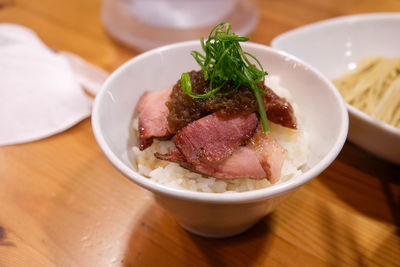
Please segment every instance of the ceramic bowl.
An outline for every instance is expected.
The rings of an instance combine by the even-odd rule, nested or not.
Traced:
[[[318,175],[336,158],[346,139],[348,127],[348,116],[345,104],[333,84],[313,68],[297,58],[266,46],[252,43],[243,43],[243,49],[253,54],[258,58],[270,75],[280,75],[281,85],[290,89],[294,99],[306,119],[303,123],[309,135],[309,158],[303,174],[291,180],[258,190],[238,193],[206,193],[170,188],[152,181],[138,173],[128,157],[132,129],[130,125],[137,101],[145,90],[162,90],[176,83],[182,72],[199,69],[189,52],[201,49],[199,40],[170,45],[146,52],[130,60],[112,73],[95,99],[92,116],[92,124],[96,140],[108,159],[126,176],[140,186],[150,191],[157,203],[174,216],[177,221],[187,230],[200,235],[211,237],[222,237],[234,235],[246,230],[271,211],[299,187]]]
[[[377,56],[400,57],[400,13],[374,13],[339,17],[315,23],[298,28],[277,36],[271,43],[272,47],[283,50],[300,58],[312,65],[330,79],[338,77],[354,69],[361,58],[368,56]],[[380,157],[394,163],[400,164],[400,129],[375,119],[348,104],[347,104],[350,120],[350,124],[348,137],[351,142]]]

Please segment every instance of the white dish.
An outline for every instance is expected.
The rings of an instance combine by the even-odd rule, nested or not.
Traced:
[[[334,18],[304,26],[290,31],[280,35],[271,41],[272,47],[288,52],[302,59],[315,67],[330,79],[338,77],[354,69],[360,59],[366,56],[377,56],[400,57],[400,13],[375,13],[373,14],[364,14]],[[347,104],[350,119],[349,140],[375,155],[394,163],[400,164],[400,129],[377,120]]]
[[[297,188],[318,175],[336,158],[346,139],[348,127],[348,116],[345,104],[333,84],[313,68],[301,61],[287,54],[263,45],[248,43],[242,45],[245,50],[255,55],[271,75],[280,75],[282,86],[290,89],[293,97],[306,119],[303,126],[309,133],[310,150],[309,159],[302,175],[286,182],[263,189],[240,193],[227,193],[223,194],[195,192],[167,187],[150,180],[137,172],[127,156],[130,145],[130,123],[139,97],[145,90],[161,90],[176,83],[182,72],[200,69],[189,52],[201,49],[199,40],[170,45],[152,50],[133,58],[111,74],[96,98],[93,109],[92,120],[93,129],[97,142],[110,161],[125,175],[136,183],[152,192],[157,203],[172,214],[181,225],[190,231],[204,236],[221,237],[237,234],[247,229],[271,211]]]

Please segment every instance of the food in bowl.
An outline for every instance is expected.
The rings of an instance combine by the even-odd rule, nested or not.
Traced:
[[[247,191],[261,188],[290,179],[302,173],[301,167],[306,163],[308,150],[306,135],[298,116],[298,108],[290,103],[290,92],[279,85],[279,77],[271,77],[265,81],[266,72],[255,57],[241,49],[239,43],[249,39],[231,33],[229,24],[222,23],[216,26],[211,32],[207,41],[201,41],[205,56],[193,50],[192,54],[203,70],[181,74],[181,78],[173,87],[157,92],[147,92],[142,95],[137,106],[138,115],[133,121],[134,132],[139,140],[138,146],[132,148],[136,165],[139,173],[159,183],[169,186],[196,191],[217,193],[237,191]]]
[[[306,25],[282,34],[274,38],[271,43],[272,47],[289,53],[307,62],[318,70],[329,79],[334,79],[354,69],[358,61],[364,57],[380,55],[390,57],[400,57],[398,46],[400,39],[398,32],[400,25],[400,12],[392,13],[369,13],[338,17]],[[393,163],[400,164],[400,129],[373,118],[351,105],[347,104],[349,114],[350,124],[348,135],[348,140],[374,155]],[[306,108],[301,104],[303,112]]]
[[[337,87],[343,96],[346,102],[376,119],[387,123],[400,129],[400,58],[378,57],[365,57],[357,64],[357,68],[351,72],[341,77],[334,79],[333,82]]]

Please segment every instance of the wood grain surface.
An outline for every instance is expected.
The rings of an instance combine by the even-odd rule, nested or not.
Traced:
[[[103,155],[93,137],[90,120],[87,119],[67,131],[40,141],[18,145],[0,147],[0,267],[19,266],[386,266],[400,266],[400,167],[382,161],[347,142],[339,156],[326,171],[300,189],[274,212],[244,234],[227,239],[208,239],[196,236],[183,230],[170,215],[156,205],[149,194],[120,174]],[[106,34],[100,19],[101,2],[97,0],[0,0],[0,22],[10,22],[25,25],[35,30],[46,44],[56,49],[70,51],[107,70],[111,71],[138,53],[115,42]],[[321,0],[259,0],[260,21],[251,36],[252,41],[267,44],[277,35],[296,27],[335,16],[368,12],[400,11],[400,0]]]

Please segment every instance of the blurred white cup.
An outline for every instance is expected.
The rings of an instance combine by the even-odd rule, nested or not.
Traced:
[[[103,0],[102,17],[103,22],[106,29],[112,37],[129,46],[142,51],[170,43],[188,40],[198,39],[202,36],[206,37],[209,33],[213,26],[221,22],[229,22],[232,26],[233,31],[238,34],[244,36],[248,35],[254,28],[258,20],[257,5],[256,0]]]

